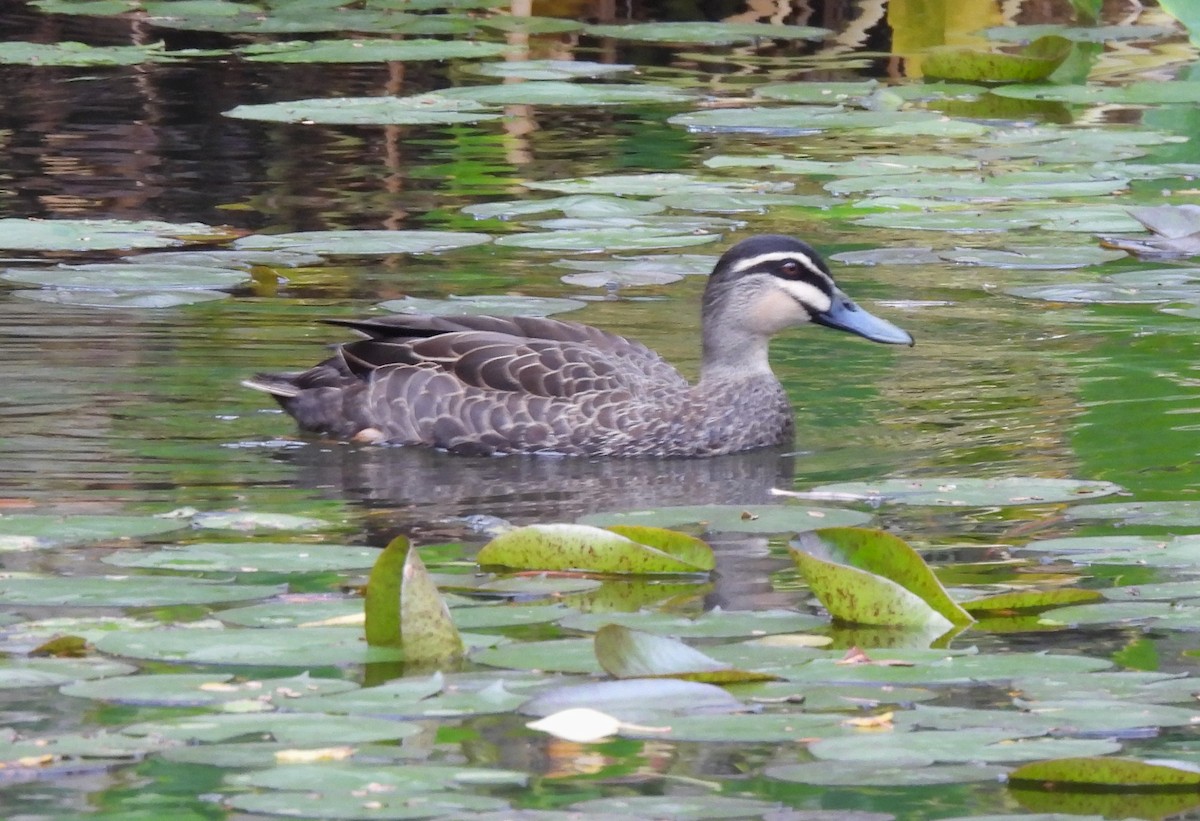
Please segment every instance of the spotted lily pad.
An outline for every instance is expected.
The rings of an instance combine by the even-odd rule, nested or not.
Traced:
[[[483,244],[491,241],[491,236],[482,233],[435,231],[348,230],[344,231],[319,231],[247,236],[235,241],[234,247],[240,249],[279,249],[326,255],[371,255],[409,253],[416,254],[435,253],[453,249]]]
[[[610,573],[687,573],[708,572],[714,568],[712,549],[695,537],[659,528],[622,526],[608,529],[578,524],[542,524],[513,529],[497,536],[480,550],[476,558],[481,565],[497,565],[513,568],[554,571],[571,570]]]
[[[1056,35],[1046,35],[1035,40],[1016,54],[983,51],[966,47],[945,46],[928,50],[922,57],[921,66],[924,75],[931,78],[970,83],[1028,83],[1046,80],[1071,54],[1071,41]]]
[[[813,492],[852,495],[862,499],[912,505],[986,506],[1030,505],[1079,501],[1118,493],[1122,489],[1113,483],[1092,481],[1030,477],[999,478],[995,479],[939,477],[918,479],[892,479],[868,483],[851,482],[825,485],[814,488]]]
[[[831,34],[830,30],[812,27],[756,23],[691,22],[662,22],[658,23],[640,23],[621,25],[594,25],[587,28],[587,34],[599,37],[662,43],[685,43],[699,45],[723,45],[737,43],[776,40],[820,40]]]
[[[410,297],[386,301],[377,305],[381,309],[397,313],[414,313],[444,316],[469,315],[519,316],[544,316],[576,310],[585,307],[587,303],[577,300],[558,297],[539,297],[508,295],[451,296],[446,299],[438,299]]]
[[[1009,777],[1010,781],[1042,790],[1060,790],[1070,786],[1114,789],[1119,788],[1125,791],[1144,789],[1185,788],[1193,790],[1200,786],[1200,769],[1184,763],[1161,760],[1151,761],[1110,757],[1102,758],[1088,757],[1053,759],[1027,764],[1012,772]]]
[[[391,647],[403,649],[407,661],[417,663],[446,663],[461,656],[464,648],[463,641],[451,618],[449,609],[424,565],[417,550],[405,536],[398,536],[378,555],[370,574],[364,598],[364,632],[367,643],[373,647]]]

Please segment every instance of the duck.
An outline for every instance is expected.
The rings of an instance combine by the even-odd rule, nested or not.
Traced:
[[[701,311],[702,351],[699,379],[692,383],[657,353],[637,341],[584,324],[545,317],[397,315],[359,319],[332,319],[325,322],[354,330],[360,338],[336,346],[332,356],[307,370],[291,373],[262,373],[244,381],[244,386],[269,393],[305,432],[362,443],[425,446],[465,455],[538,454],[599,457],[709,457],[792,443],[795,419],[789,397],[770,367],[768,352],[772,336],[806,323],[842,331],[882,344],[913,345],[912,335],[856,304],[837,285],[824,258],[806,242],[786,235],[755,235],[736,243],[720,256],[704,288]]]

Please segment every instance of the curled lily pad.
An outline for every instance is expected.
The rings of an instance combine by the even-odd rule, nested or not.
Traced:
[[[419,553],[403,535],[391,541],[377,559],[369,577],[364,602],[366,641],[373,647],[397,647],[403,650],[408,661],[417,663],[444,662],[459,656],[463,653],[463,641],[451,618],[449,610],[424,566]]]
[[[501,534],[482,548],[476,558],[481,565],[498,565],[514,568],[541,570],[580,570],[608,573],[686,573],[709,572],[716,564],[710,547],[694,537],[658,528],[621,526],[607,529],[578,524],[546,524],[522,527]]]
[[[1055,35],[1047,35],[1034,41],[1017,54],[984,51],[968,48],[950,46],[932,49],[922,55],[921,68],[925,76],[950,81],[974,83],[1030,83],[1048,78],[1071,54],[1071,41]]]
[[[775,675],[735,669],[729,665],[715,660],[679,641],[610,623],[599,629],[595,635],[595,652],[600,665],[611,675],[617,678],[640,678],[658,676],[668,676],[693,681],[720,683],[762,681],[776,679]]]
[[[502,115],[493,109],[472,100],[450,99],[437,94],[428,94],[411,97],[322,98],[259,104],[242,104],[224,113],[231,118],[270,122],[361,125],[407,125],[468,123],[499,119]]]
[[[452,294],[447,300],[409,297],[379,303],[379,308],[397,313],[417,313],[447,316],[482,314],[500,316],[545,316],[579,309],[586,306],[585,302],[568,298],[503,295],[458,296]]]
[[[244,59],[252,61],[292,63],[372,63],[459,59],[476,59],[500,56],[508,49],[506,45],[466,40],[436,40],[414,39],[407,40],[364,39],[360,40],[325,40],[254,44],[237,49]]]
[[[884,501],[897,504],[970,506],[1027,505],[1079,501],[1118,493],[1122,489],[1115,484],[1107,482],[1029,477],[1000,478],[996,479],[939,477],[922,479],[892,479],[869,483],[848,482],[815,487],[813,492],[854,495],[866,500]]]
[[[794,40],[799,39],[820,40],[831,34],[830,30],[812,27],[756,23],[691,22],[662,22],[658,23],[640,23],[621,25],[595,25],[587,27],[587,33],[594,36],[630,40],[664,43],[685,43],[699,45],[715,45],[772,40]]]
[[[919,627],[935,625],[968,625],[973,618],[951,599],[923,559],[902,540],[883,531],[860,528],[826,528],[800,535],[790,552],[812,590],[835,619],[856,624]]]
[[[326,255],[371,255],[409,253],[416,254],[433,253],[491,242],[491,236],[481,233],[437,231],[346,230],[342,231],[319,231],[247,236],[235,241],[234,246],[239,249],[279,249]]]

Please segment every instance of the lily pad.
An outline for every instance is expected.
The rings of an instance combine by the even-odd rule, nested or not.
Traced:
[[[626,105],[686,102],[694,98],[691,93],[664,85],[608,83],[604,84],[575,83],[555,80],[546,80],[498,85],[466,86],[443,90],[439,94],[450,99],[465,99],[488,105],[557,105],[580,106]]]
[[[1160,567],[1200,567],[1200,535],[1169,535],[1161,537],[1142,535],[1104,536],[1071,537],[1034,541],[1026,545],[1026,549],[1047,553],[1080,564],[1139,564]]]
[[[415,663],[445,663],[462,655],[464,646],[461,636],[453,623],[447,606],[421,560],[419,551],[411,546],[406,536],[398,536],[378,555],[369,577],[364,600],[365,625],[364,630],[367,643],[373,647],[395,647],[403,650],[408,661]]]
[[[438,94],[426,94],[412,97],[321,98],[258,104],[243,104],[224,112],[226,116],[237,119],[273,122],[315,124],[377,125],[406,125],[470,123],[499,119],[504,115],[476,101],[451,99]]]
[[[161,43],[129,46],[90,46],[80,42],[64,41],[53,43],[39,43],[16,41],[0,42],[0,64],[10,64],[36,66],[73,66],[80,67],[129,66],[172,59],[172,55],[166,51]]]
[[[102,558],[105,563],[117,566],[203,572],[256,572],[289,573],[319,572],[331,570],[370,568],[379,555],[379,549],[346,545],[261,542],[238,543],[204,542],[168,547],[158,551],[132,550],[118,551]]]
[[[707,715],[744,712],[748,706],[722,688],[712,684],[668,678],[632,679],[592,682],[543,690],[520,706],[519,711],[523,715],[544,716],[572,708],[589,707],[602,711],[624,721],[639,721],[651,716],[678,716],[699,713]]]
[[[184,716],[177,718],[131,724],[123,728],[121,734],[131,737],[149,737],[189,743],[216,743],[234,740],[270,740],[283,741],[298,745],[306,744],[355,743],[399,740],[419,733],[421,728],[414,724],[377,718],[362,718],[347,716],[334,716],[324,713],[298,713],[222,714]]]
[[[843,252],[830,256],[832,260],[845,264],[856,265],[928,265],[942,262],[941,256],[933,252],[931,248],[925,247],[895,247],[857,251]]]
[[[251,61],[289,63],[373,63],[486,58],[502,55],[509,49],[506,45],[461,39],[455,40],[411,39],[406,40],[372,39],[348,40],[335,40],[295,41],[278,43],[264,43],[245,46],[237,50],[242,58]]]
[[[952,252],[942,252],[938,254],[945,260],[961,264],[980,265],[1008,269],[1049,270],[1085,267],[1125,258],[1126,254],[1122,251],[1117,251],[1091,246],[1064,247],[1059,246],[1034,246],[1012,247],[1007,250],[979,249],[957,249]]]
[[[953,506],[997,506],[1030,505],[1079,501],[1118,493],[1122,488],[1109,482],[1029,477],[1016,477],[992,479],[945,477],[917,479],[892,479],[868,483],[852,482],[824,485],[813,488],[813,492],[859,497],[864,501],[881,501],[895,504]]]
[[[605,195],[572,195],[546,199],[506,201],[466,205],[462,210],[478,219],[498,219],[507,220],[523,216],[548,212],[561,212],[566,216],[586,219],[593,218],[636,216],[658,213],[665,210],[665,206],[656,203]]]
[[[1040,760],[1061,755],[1104,755],[1121,749],[1120,742],[1103,739],[1025,738],[1005,730],[963,729],[952,731],[927,731],[873,735],[870,744],[864,744],[862,739],[856,736],[822,739],[808,746],[808,751],[818,759],[851,762],[874,762],[893,766],[900,761],[915,766],[926,766],[933,763],[957,764],[963,761],[998,763]]]
[[[435,231],[347,230],[343,231],[319,231],[247,236],[233,242],[236,249],[278,249],[325,255],[372,255],[409,253],[414,254],[434,253],[491,242],[491,236],[482,233]]]
[[[20,514],[0,515],[0,551],[39,549],[92,542],[112,542],[144,538],[185,528],[189,523],[179,519],[148,516]]]
[[[584,632],[594,632],[608,624],[618,624],[625,627],[680,638],[747,638],[755,636],[800,632],[825,627],[825,622],[817,616],[785,610],[763,610],[736,612],[713,610],[692,618],[682,617],[674,614],[653,612],[617,613],[600,612],[571,614],[559,621],[559,627]]]
[[[857,81],[818,81],[812,81],[768,84],[757,87],[754,91],[755,97],[792,103],[815,104],[842,104],[869,96],[881,87],[877,80]]]
[[[443,316],[474,315],[515,316],[544,316],[576,310],[587,306],[585,302],[567,298],[502,295],[459,296],[452,295],[446,299],[438,299],[410,297],[386,301],[376,307],[396,313],[413,313]]]
[[[586,32],[591,36],[659,43],[683,43],[699,45],[722,45],[774,40],[820,40],[832,34],[829,30],[816,27],[755,23],[693,22],[662,22],[619,25],[594,25],[587,27]]]
[[[341,821],[410,821],[414,818],[470,818],[493,812],[503,812],[510,804],[500,798],[456,792],[405,791],[397,794],[381,785],[376,789],[388,791],[365,802],[362,797],[366,792],[360,789],[331,794],[316,789],[276,791],[264,793],[236,793],[224,797],[222,803],[234,810],[255,815],[325,819]]]
[[[72,683],[60,688],[61,694],[118,704],[181,707],[215,706],[234,701],[247,700],[277,707],[293,703],[296,699],[360,689],[353,682],[337,679],[312,678],[306,674],[289,678],[262,679],[232,682],[233,674],[169,674],[157,673],[153,675],[135,675]]]
[[[200,290],[178,291],[143,291],[131,290],[117,291],[97,289],[93,290],[65,289],[42,289],[38,290],[20,290],[12,292],[12,296],[25,300],[77,307],[129,310],[166,309],[226,299],[230,295],[223,292]]]
[[[492,540],[478,552],[476,559],[481,565],[498,565],[511,568],[554,571],[579,570],[606,573],[698,573],[713,570],[714,558],[710,547],[695,537],[658,528],[621,526],[609,529],[577,524],[547,524],[527,526],[508,531]]]
[[[631,64],[601,63],[583,60],[574,61],[543,59],[476,64],[468,65],[465,70],[469,73],[492,77],[500,77],[530,80],[566,80],[583,77],[592,78],[634,71],[637,67]]]
[[[748,133],[781,136],[795,136],[818,133],[828,130],[855,129],[871,129],[884,126],[893,127],[902,124],[912,124],[940,119],[935,113],[920,111],[865,111],[803,105],[791,106],[731,108],[710,109],[671,116],[668,122],[698,133]]]
[[[618,679],[666,676],[710,683],[727,683],[771,680],[777,678],[774,674],[740,670],[706,655],[677,640],[609,623],[595,633],[595,648],[596,658],[605,671]]]
[[[870,520],[871,515],[857,511],[831,508],[819,508],[796,505],[699,505],[591,514],[580,518],[579,523],[603,526],[622,525],[643,525],[657,527],[671,527],[698,523],[708,532],[781,533],[811,530],[821,527],[860,525]]]
[[[926,77],[957,82],[978,83],[1029,83],[1047,79],[1071,54],[1071,41],[1056,35],[1048,35],[1036,39],[1017,54],[983,51],[971,48],[948,46],[930,49],[922,56],[921,69]]]
[[[243,532],[262,530],[278,531],[283,530],[309,531],[330,528],[330,522],[313,517],[276,513],[236,510],[234,511],[201,511],[191,517],[191,525],[196,528],[232,530]]]
[[[721,238],[716,234],[684,234],[670,228],[622,227],[618,228],[598,228],[515,234],[500,237],[494,241],[497,245],[546,250],[582,252],[619,251],[685,247],[711,243]]]
[[[213,604],[266,598],[283,591],[281,586],[262,585],[222,584],[196,579],[171,576],[113,576],[91,577],[75,576],[41,577],[20,576],[0,580],[0,603],[25,606],[86,607],[146,607],[197,604]]]
[[[1043,790],[1058,789],[1065,785],[1116,788],[1124,790],[1175,788],[1195,789],[1200,783],[1200,769],[1182,762],[1158,761],[1141,761],[1136,759],[1107,757],[1103,758],[1088,757],[1058,759],[1034,762],[1013,770],[1008,781]]]
[[[1161,501],[1159,502],[1124,502],[1082,506],[1067,511],[1067,515],[1073,519],[1118,519],[1126,524],[1149,525],[1167,527],[1194,526],[1200,524],[1200,501]]]
[[[995,89],[993,93],[1000,96],[1022,99],[1089,105],[1114,104],[1150,105],[1163,104],[1193,104],[1200,96],[1200,81],[1168,81],[1155,80],[1116,85],[1011,85]]]
[[[937,766],[894,765],[887,762],[816,761],[798,764],[770,766],[764,772],[767,778],[812,785],[856,787],[912,787],[998,781],[1008,772],[1005,768],[994,765],[970,764],[952,764]]]
[[[935,626],[943,630],[952,625],[969,625],[973,618],[952,600],[921,557],[902,540],[883,531],[860,528],[825,528],[802,535],[789,552],[816,596],[835,619],[854,624],[917,627]]]
[[[0,248],[9,250],[88,251],[142,248],[159,248],[177,246],[194,237],[207,239],[230,236],[227,232],[199,223],[180,224],[149,220],[134,221],[126,220],[82,219],[44,220],[8,218],[0,220]]]
[[[772,183],[716,179],[709,179],[681,173],[649,173],[645,174],[620,174],[524,183],[526,188],[555,191],[567,194],[604,194],[620,196],[704,195],[712,193],[737,192],[770,193],[790,190],[793,186],[789,183]]]
[[[127,664],[106,659],[92,658],[6,658],[0,661],[0,691],[33,687],[43,690],[55,687],[110,677],[125,677],[129,674],[137,672],[137,668]]]

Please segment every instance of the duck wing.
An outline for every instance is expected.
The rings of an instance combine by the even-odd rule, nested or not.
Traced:
[[[583,324],[536,317],[523,317],[399,315],[377,319],[332,321],[360,332],[367,338],[342,345],[337,356],[342,373],[366,381],[397,377],[396,372],[414,368],[435,370],[453,377],[459,384],[488,391],[560,398],[617,391],[644,392],[687,387],[686,379],[656,353],[640,343]]]

